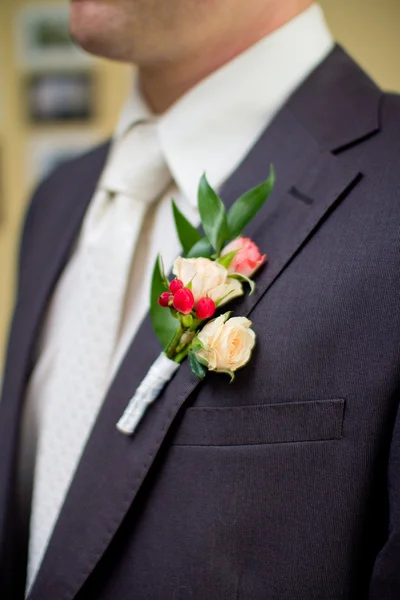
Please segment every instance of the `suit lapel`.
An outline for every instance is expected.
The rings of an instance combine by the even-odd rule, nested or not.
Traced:
[[[178,412],[199,384],[185,363],[147,414],[133,437],[122,436],[115,426],[129,399],[160,351],[147,317],[135,338],[107,395],[69,491],[29,600],[39,600],[56,597],[60,600],[72,600],[95,568],[127,514]],[[279,114],[225,186],[222,196],[228,207],[240,194],[265,179],[272,161],[275,165],[279,180],[274,192],[249,232],[269,255],[269,265],[257,276],[257,293],[238,302],[235,309],[237,314],[250,315],[255,306],[313,233],[322,220],[361,178],[361,173],[330,152],[319,139],[303,126],[293,109],[297,107],[296,95]],[[378,95],[375,88],[370,88],[368,117],[365,121],[361,137],[376,132]],[[341,85],[344,52],[336,48],[326,66],[337,86]],[[305,85],[310,96],[317,95],[322,66]],[[347,58],[347,68],[362,86],[362,73]],[[333,138],[351,140],[351,134],[340,137],[336,128]],[[357,125],[356,138],[362,129]],[[301,88],[297,94],[305,94]]]
[[[26,551],[26,531],[17,513],[18,505],[15,500],[16,489],[18,441],[24,390],[34,361],[35,348],[46,307],[52,291],[70,253],[108,152],[108,145],[103,145],[78,161],[83,170],[81,178],[73,166],[64,166],[55,177],[48,180],[40,194],[40,199],[50,198],[50,204],[39,214],[40,219],[47,218],[50,224],[47,229],[51,233],[44,239],[30,229],[35,227],[36,200],[34,200],[25,236],[35,236],[35,242],[29,249],[29,255],[23,252],[22,276],[11,334],[0,409],[0,516],[0,579],[5,586],[9,580],[15,595],[15,578],[23,585],[23,572],[16,577],[12,574],[17,567],[24,564],[23,557]],[[71,193],[71,176],[75,185]]]

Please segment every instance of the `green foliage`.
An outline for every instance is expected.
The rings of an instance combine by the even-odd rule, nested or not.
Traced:
[[[217,373],[226,374],[230,377],[230,382],[228,383],[233,383],[235,379],[235,373],[233,371],[227,370],[221,370]]]
[[[191,369],[194,374],[198,379],[203,380],[207,372],[207,367],[199,362],[199,361],[196,356],[193,352],[189,352],[189,364]]]
[[[165,275],[162,260],[158,255],[153,271],[150,300],[150,315],[153,328],[163,348],[166,348],[174,337],[179,327],[179,322],[173,316],[168,308],[161,307],[158,303],[158,299],[161,294],[168,289],[168,281]]]
[[[239,250],[235,250],[231,252],[223,256],[222,256],[218,259],[218,263],[220,264],[228,270],[232,262],[238,251]]]
[[[236,273],[234,274],[230,274],[229,277],[233,279],[235,279],[243,283],[247,283],[250,287],[250,291],[249,295],[251,296],[254,292],[256,287],[255,282],[251,279],[241,274]]]
[[[204,346],[200,339],[197,336],[193,341],[191,347],[192,352],[196,353],[204,348]]]
[[[252,220],[264,204],[270,195],[275,183],[275,172],[273,166],[271,165],[269,178],[264,183],[259,186],[254,188],[236,200],[230,209],[227,217],[230,236],[233,239],[239,236],[248,223]]]
[[[214,249],[218,256],[224,244],[230,236],[228,225],[226,209],[222,201],[209,184],[204,174],[200,182],[198,194],[198,204],[202,225],[208,240]]]
[[[172,206],[174,219],[177,233],[185,255],[188,255],[190,251],[202,238],[202,237],[198,230],[193,227],[192,225],[180,211],[177,206],[173,199],[172,202]]]
[[[202,238],[197,242],[187,254],[187,258],[196,258],[200,257],[209,258],[212,256],[213,249],[207,238]]]

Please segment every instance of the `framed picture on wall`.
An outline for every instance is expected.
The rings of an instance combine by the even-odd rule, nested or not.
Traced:
[[[95,113],[94,76],[88,72],[57,72],[34,73],[28,77],[26,98],[28,119],[33,123],[60,123],[73,120],[87,121],[93,118]]]
[[[61,68],[73,68],[79,65],[88,63],[92,60],[90,56],[75,46],[71,39],[69,32],[69,14],[68,5],[30,4],[19,12],[16,22],[16,38],[19,61],[22,68],[33,70]]]

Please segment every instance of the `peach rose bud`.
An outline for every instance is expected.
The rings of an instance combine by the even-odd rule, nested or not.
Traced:
[[[206,325],[199,333],[197,337],[202,344],[203,348],[197,352],[197,356],[201,362],[206,363],[209,370],[220,372],[234,373],[238,369],[246,365],[250,358],[255,344],[256,337],[254,332],[251,328],[251,321],[243,317],[238,317],[228,318],[229,312],[215,319]]]
[[[228,244],[223,250],[221,254],[223,256],[237,250],[237,252],[229,268],[229,272],[243,275],[250,278],[267,260],[267,254],[261,255],[258,246],[249,238],[239,237]]]

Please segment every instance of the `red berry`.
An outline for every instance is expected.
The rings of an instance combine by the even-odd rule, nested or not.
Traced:
[[[189,314],[192,310],[194,306],[194,297],[192,292],[187,288],[181,288],[174,294],[173,301],[174,308],[179,312],[183,314]]]
[[[172,280],[169,286],[169,290],[174,296],[176,292],[184,287],[184,285],[182,281],[178,279],[173,279],[175,280]]]
[[[213,316],[216,310],[216,304],[212,299],[207,297],[203,297],[198,301],[196,309],[196,317],[203,320],[209,318]]]
[[[172,296],[169,292],[165,292],[161,294],[158,300],[159,305],[163,307],[167,307],[169,306],[169,302]]]

